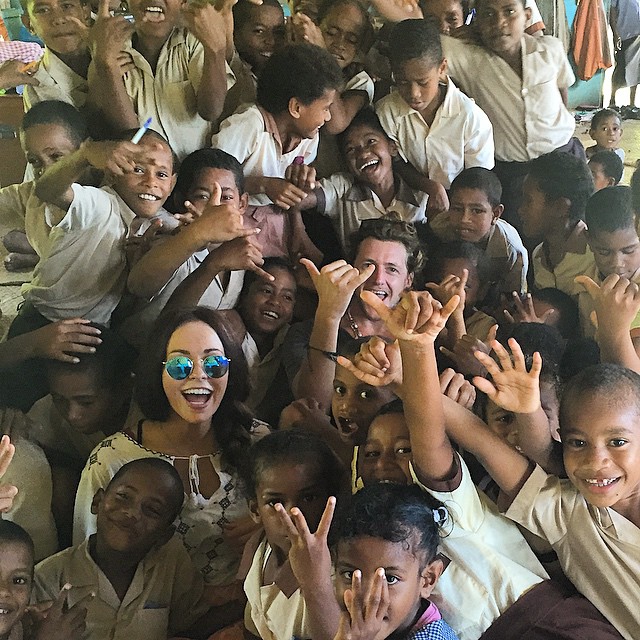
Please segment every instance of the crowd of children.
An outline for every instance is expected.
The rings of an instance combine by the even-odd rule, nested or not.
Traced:
[[[2,65],[0,87],[25,84],[20,140],[28,165],[24,183],[0,188],[0,221],[12,231],[4,239],[7,270],[34,268],[0,353],[0,640],[204,639],[321,640],[639,640],[640,549],[640,293],[640,172],[623,187],[622,123],[616,110],[596,112],[589,133],[595,144],[584,151],[565,103],[574,76],[561,42],[544,33],[535,3],[518,0],[436,0],[305,0],[284,5],[278,0],[135,0],[91,6],[82,0],[24,0],[25,24],[46,46],[35,71]]]

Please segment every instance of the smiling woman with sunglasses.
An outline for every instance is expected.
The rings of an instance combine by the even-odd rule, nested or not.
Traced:
[[[105,486],[118,469],[130,460],[145,457],[160,457],[171,462],[182,477],[186,498],[175,528],[209,585],[226,585],[233,582],[239,562],[239,549],[248,531],[247,518],[249,514],[246,501],[238,482],[238,469],[251,442],[256,437],[251,416],[243,405],[248,393],[247,365],[241,349],[231,338],[227,322],[221,314],[209,308],[180,309],[160,317],[143,353],[136,378],[135,397],[144,418],[130,431],[120,432],[104,440],[93,452],[83,472],[76,500],[73,540],[81,541],[95,531],[95,519],[91,512],[93,496],[99,488]]]

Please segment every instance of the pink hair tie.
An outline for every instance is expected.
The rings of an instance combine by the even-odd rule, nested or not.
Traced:
[[[296,156],[293,161],[293,164],[296,165],[303,165],[304,163],[304,157],[302,156]]]

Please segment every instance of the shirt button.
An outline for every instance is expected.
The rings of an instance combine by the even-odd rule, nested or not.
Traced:
[[[527,88],[523,88],[521,93],[523,97],[526,97],[528,94],[528,90]]]

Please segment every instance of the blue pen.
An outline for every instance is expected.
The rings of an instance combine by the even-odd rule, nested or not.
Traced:
[[[150,116],[138,130],[130,141],[134,144],[138,144],[147,130],[148,130],[152,122],[152,118]]]

